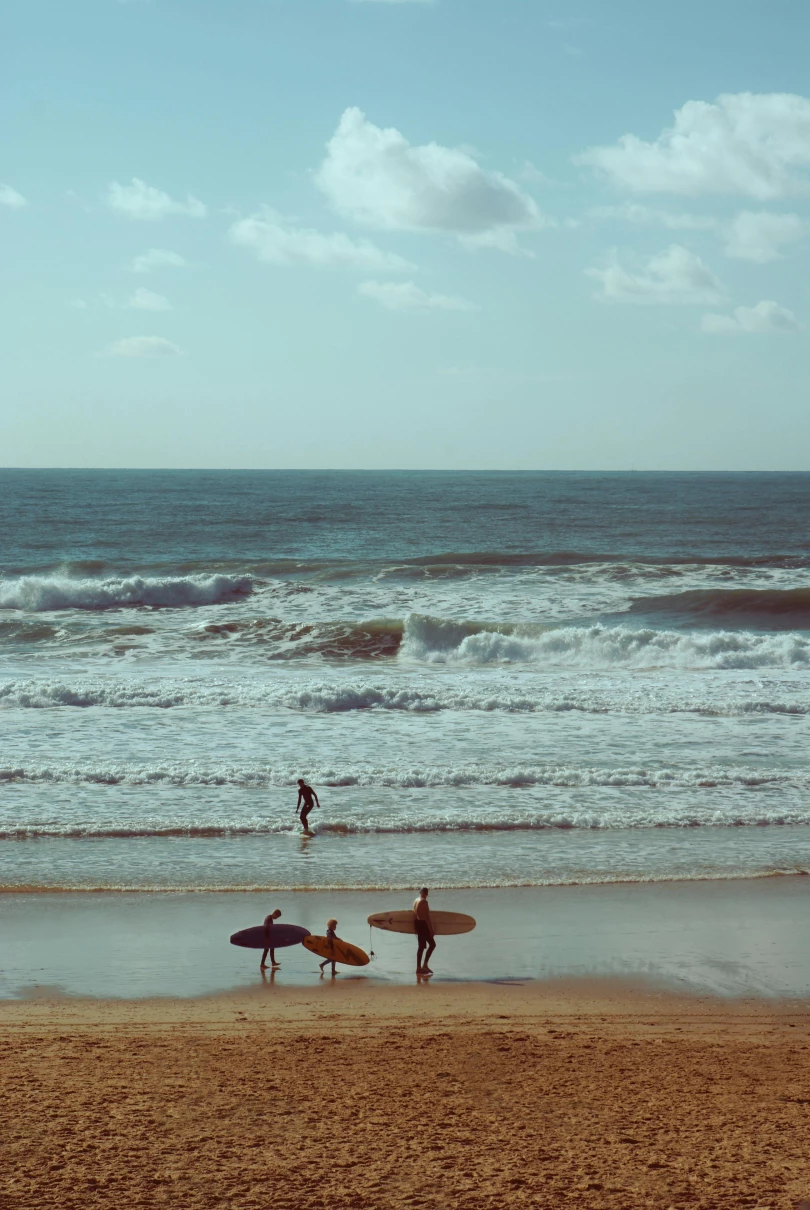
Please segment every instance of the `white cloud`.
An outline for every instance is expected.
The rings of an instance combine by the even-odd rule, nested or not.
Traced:
[[[88,309],[88,305],[86,301],[80,297],[76,297],[68,301],[67,305],[76,310],[84,310]]]
[[[182,350],[174,343],[161,337],[153,336],[138,336],[120,339],[109,346],[102,355],[114,357],[137,358],[158,358],[178,356],[182,355]]]
[[[376,301],[384,307],[391,310],[420,311],[440,310],[445,311],[473,311],[478,309],[473,303],[461,298],[426,292],[412,282],[403,283],[367,281],[360,284],[358,288],[359,293]]]
[[[697,255],[680,245],[672,244],[664,251],[652,257],[639,267],[632,270],[623,264],[616,249],[612,250],[605,265],[586,270],[587,275],[599,282],[602,288],[598,297],[608,300],[645,304],[696,304],[716,302],[724,296],[724,290],[720,282]]]
[[[747,333],[788,332],[799,331],[802,327],[793,312],[771,300],[762,300],[753,307],[737,307],[731,315],[715,314],[707,314],[702,317],[701,326],[706,333],[728,333],[743,332]]]
[[[727,227],[725,234],[727,256],[766,264],[781,257],[780,246],[798,241],[805,235],[806,225],[798,215],[791,213],[755,212],[746,210],[737,214]]]
[[[206,206],[199,200],[189,195],[185,202],[174,200],[168,193],[148,185],[138,178],[133,178],[130,185],[122,185],[116,181],[109,183],[105,199],[110,208],[132,219],[150,221],[159,220],[170,215],[181,215],[198,218],[204,217],[207,212]]]
[[[483,249],[494,249],[512,255],[520,255],[525,257],[534,258],[535,254],[521,246],[513,229],[502,227],[491,229],[474,235],[458,235],[459,242],[465,247],[472,250]]]
[[[26,207],[28,203],[25,197],[9,185],[0,183],[0,205],[14,209]]]
[[[384,251],[368,240],[354,240],[341,232],[323,233],[313,229],[290,226],[284,218],[268,207],[263,207],[256,215],[236,222],[229,230],[229,238],[238,245],[251,248],[261,260],[275,264],[302,264],[327,267],[334,266],[356,268],[366,271],[391,272],[411,270],[415,267],[400,256]]]
[[[532,198],[522,190],[518,184],[502,174],[484,170],[468,150],[445,147],[435,143],[413,147],[396,128],[383,129],[372,124],[358,107],[344,111],[336,131],[327,146],[327,154],[316,176],[316,182],[336,211],[363,225],[382,230],[447,232],[470,238],[505,233],[547,225]]]
[[[187,263],[181,255],[165,249],[150,248],[147,252],[134,257],[129,267],[130,271],[137,273],[146,273],[164,267],[183,267]]]
[[[742,194],[765,201],[808,189],[808,179],[798,171],[810,165],[810,99],[794,94],[764,94],[742,93],[721,95],[715,103],[689,101],[674,114],[674,123],[650,143],[628,133],[614,145],[589,148],[574,161],[597,169],[616,185],[638,192],[657,192],[695,196],[708,193]]]
[[[168,311],[172,309],[171,305],[168,300],[162,295],[155,293],[143,288],[138,288],[128,299],[126,306],[131,309],[151,311]]]
[[[764,263],[781,258],[780,246],[800,240],[806,232],[806,224],[797,214],[765,211],[741,211],[728,221],[711,216],[684,212],[672,212],[629,201],[620,205],[598,207],[589,211],[590,217],[597,220],[619,219],[637,225],[658,226],[671,230],[715,230],[723,237],[725,254],[730,257]]]
[[[676,213],[649,207],[638,203],[626,202],[618,206],[607,206],[594,208],[589,212],[591,217],[599,220],[616,219],[639,225],[650,226],[659,226],[671,230],[709,230],[717,227],[718,223],[715,218],[686,212]]]

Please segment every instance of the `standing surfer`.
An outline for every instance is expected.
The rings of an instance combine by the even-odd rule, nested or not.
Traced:
[[[264,938],[265,948],[263,952],[260,965],[260,969],[265,970],[268,951],[270,954],[272,967],[277,969],[281,965],[276,961],[273,946],[273,925],[275,920],[281,916],[281,909],[276,909],[264,919]]]
[[[434,932],[428,902],[429,889],[423,887],[414,903],[413,908],[415,916],[415,927],[418,941],[416,974],[433,974],[432,970],[428,967],[428,963],[436,947]]]
[[[303,779],[299,777],[298,782],[298,797],[296,809],[296,814],[299,816],[304,833],[309,833],[307,818],[313,807],[313,802],[316,807],[320,807],[318,798],[311,786],[307,785]]]

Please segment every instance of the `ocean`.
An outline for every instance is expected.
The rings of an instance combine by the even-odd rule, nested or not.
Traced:
[[[482,887],[750,877],[810,869],[810,474],[755,474],[121,471],[4,470],[0,480],[0,889],[248,889]],[[322,801],[304,838],[295,815],[297,777],[311,781]]]

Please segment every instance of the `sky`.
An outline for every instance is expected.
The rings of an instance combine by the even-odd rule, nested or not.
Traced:
[[[805,0],[386,0],[9,0],[0,20],[0,465],[106,467],[810,470],[810,10]]]

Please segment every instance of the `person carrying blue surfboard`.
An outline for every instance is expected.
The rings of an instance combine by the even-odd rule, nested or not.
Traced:
[[[272,938],[274,921],[282,915],[280,909],[276,909],[266,917],[264,923],[264,936],[265,946],[260,964],[260,969],[265,969],[268,952],[270,953],[272,967],[277,969],[281,965],[276,961]]]

